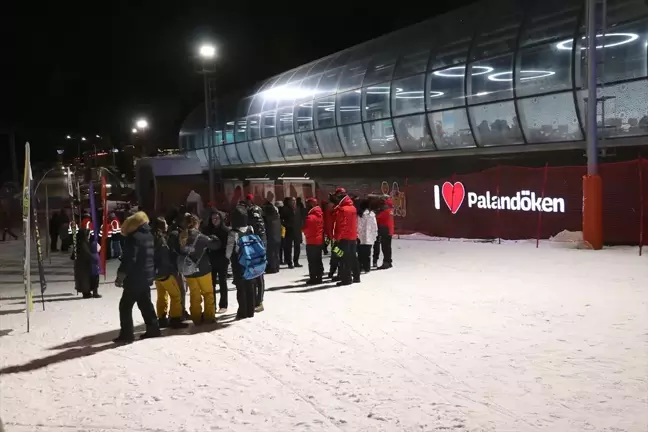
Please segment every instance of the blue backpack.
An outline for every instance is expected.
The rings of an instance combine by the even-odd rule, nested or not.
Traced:
[[[252,232],[239,235],[238,244],[239,251],[238,262],[241,267],[243,279],[250,280],[257,278],[265,273],[267,260],[266,257],[266,249],[260,237]]]

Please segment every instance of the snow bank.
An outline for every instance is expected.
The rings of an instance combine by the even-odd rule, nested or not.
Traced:
[[[491,244],[395,240],[394,269],[364,274],[361,285],[304,287],[304,269],[285,270],[267,277],[266,311],[251,320],[231,322],[236,307],[234,292],[230,292],[230,312],[217,326],[165,332],[165,337],[117,347],[109,342],[118,327],[117,305],[121,291],[110,284],[100,286],[105,298],[81,300],[72,293],[71,266],[68,256],[57,256],[47,268],[51,279],[45,313],[37,302],[30,334],[25,334],[19,251],[0,246],[2,283],[0,293],[0,414],[8,432],[65,432],[343,431],[579,431],[637,432],[648,430],[647,402],[648,338],[648,268],[645,257],[638,257],[635,248],[614,248],[598,251],[546,248],[528,244]],[[142,322],[135,311],[136,325]]]

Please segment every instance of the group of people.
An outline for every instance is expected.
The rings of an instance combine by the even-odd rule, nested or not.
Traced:
[[[50,248],[51,252],[58,252],[59,237],[61,245],[60,252],[68,252],[70,247],[74,244],[74,240],[73,236],[78,235],[79,230],[84,230],[86,235],[90,236],[94,236],[94,227],[90,213],[86,212],[82,212],[82,217],[71,217],[72,211],[68,208],[53,212],[49,220]],[[107,259],[119,258],[121,254],[121,222],[115,212],[110,212],[107,228],[101,225],[98,237],[100,239],[105,235],[107,238]]]
[[[247,319],[264,310],[265,275],[279,272],[282,264],[290,268],[300,267],[301,246],[305,241],[310,285],[322,283],[325,275],[322,255],[331,253],[331,260],[328,276],[340,286],[360,282],[360,273],[371,271],[371,249],[373,245],[373,266],[382,269],[392,268],[391,240],[395,231],[391,201],[388,196],[354,197],[339,187],[325,202],[310,198],[305,201],[289,197],[282,202],[255,205],[254,196],[249,195],[228,213],[221,212],[212,206],[202,219],[181,209],[168,216],[150,220],[145,212],[137,212],[126,219],[120,227],[121,247],[121,260],[115,284],[124,289],[119,305],[121,331],[115,342],[129,342],[134,340],[132,308],[137,303],[146,324],[146,331],[141,338],[157,337],[162,327],[185,328],[190,320],[196,325],[215,323],[217,315],[228,312],[228,275],[230,267],[237,295],[238,307],[235,319]],[[84,275],[76,283],[85,296],[98,297],[98,246],[91,234],[93,226],[83,219],[77,234],[75,274]],[[156,306],[152,304],[150,287],[154,282],[157,292]],[[382,265],[377,267],[381,250],[383,255]],[[189,292],[188,310],[184,300]]]

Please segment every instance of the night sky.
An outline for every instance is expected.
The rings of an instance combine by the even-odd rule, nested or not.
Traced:
[[[328,2],[254,2],[254,6],[233,6],[219,0],[166,2],[118,1],[96,3],[43,2],[36,5],[20,2],[23,9],[2,20],[9,23],[0,30],[5,60],[0,83],[0,126],[14,126],[17,131],[17,146],[21,149],[26,139],[32,143],[35,161],[53,159],[66,134],[109,136],[114,144],[126,139],[136,117],[144,116],[150,119],[152,136],[162,144],[174,145],[177,132],[186,114],[202,101],[202,84],[192,57],[200,41],[213,40],[220,50],[216,75],[219,93],[252,86],[257,81],[391,31],[407,26],[459,6],[459,2],[435,1],[427,4],[406,0],[389,7],[366,1]],[[2,175],[6,178],[9,158],[2,158]],[[278,15],[277,7],[291,10]]]

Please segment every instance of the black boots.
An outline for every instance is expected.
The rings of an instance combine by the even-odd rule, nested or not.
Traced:
[[[306,285],[317,285],[322,284],[322,278],[320,275],[319,277],[311,278],[306,282]]]
[[[98,292],[98,290],[94,290],[92,294],[92,297],[95,298],[102,298],[102,297]]]
[[[169,320],[167,317],[163,317],[158,319],[159,323],[159,327],[161,328],[165,328],[169,326]]]
[[[146,332],[140,336],[140,339],[145,339],[158,337],[161,335],[160,328],[158,325],[149,325],[151,326],[147,326]]]
[[[134,335],[132,334],[126,334],[122,331],[117,338],[113,339],[113,342],[116,343],[126,344],[131,343],[134,341]]]
[[[182,329],[187,328],[189,324],[185,323],[181,318],[171,318],[169,321],[169,327],[175,329]]]

